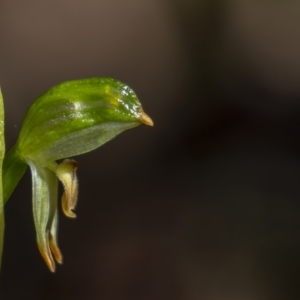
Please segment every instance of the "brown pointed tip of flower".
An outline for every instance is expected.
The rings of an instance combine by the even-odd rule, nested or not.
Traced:
[[[63,197],[62,202],[62,208],[65,215],[70,218],[75,218],[77,217],[75,213],[66,205],[67,201],[66,202],[65,197]]]
[[[51,254],[49,255],[50,254],[46,251],[44,251],[40,246],[38,247],[41,254],[44,259],[44,260],[46,263],[51,272],[55,273],[55,264],[52,257],[51,258]]]
[[[56,243],[51,237],[49,240],[49,245],[52,253],[54,257],[57,262],[57,263],[62,264],[63,262],[63,258],[61,252]]]
[[[139,120],[144,124],[149,126],[153,126],[154,124],[152,120],[146,113],[142,112],[141,112]]]

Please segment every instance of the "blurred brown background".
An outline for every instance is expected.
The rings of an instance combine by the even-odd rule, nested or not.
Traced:
[[[155,128],[142,127],[124,133],[116,139],[96,151],[76,158],[79,164],[80,195],[76,221],[60,216],[59,239],[65,262],[53,275],[48,271],[37,250],[31,208],[31,181],[29,171],[6,206],[6,230],[4,256],[0,285],[0,299],[84,299],[127,300],[131,299],[220,300],[300,299],[300,184],[300,1],[236,0],[125,0],[89,0],[81,1],[59,0],[0,1],[0,80],[5,100],[7,148],[11,147],[16,140],[24,114],[34,99],[50,87],[65,80],[97,76],[111,76],[129,84],[138,94],[146,111],[154,120]]]

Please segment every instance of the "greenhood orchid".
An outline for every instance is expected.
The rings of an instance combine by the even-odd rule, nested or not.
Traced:
[[[32,105],[25,116],[18,139],[15,145],[6,155],[3,164],[3,196],[5,204],[26,170],[27,166],[30,167],[32,178],[32,193],[33,213],[38,247],[46,263],[51,271],[55,271],[55,261],[62,264],[62,256],[57,243],[57,208],[58,180],[62,182],[64,189],[64,193],[62,197],[62,208],[65,215],[72,218],[77,217],[73,211],[76,205],[78,185],[76,174],[77,164],[71,157],[88,152],[99,147],[125,130],[144,124],[152,126],[153,122],[144,112],[136,94],[126,85],[116,80],[109,78],[91,78],[62,83],[52,88],[38,98]]]

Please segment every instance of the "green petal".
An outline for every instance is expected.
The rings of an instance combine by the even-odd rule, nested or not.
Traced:
[[[58,226],[58,210],[56,209],[54,213],[53,220],[52,220],[49,232],[49,243],[50,249],[55,259],[58,263],[62,264],[63,258],[60,250],[58,246],[57,240]]]
[[[57,179],[55,173],[46,168],[41,168],[32,161],[28,161],[31,170],[33,186],[32,190],[33,192],[33,214],[37,237],[37,243],[40,251],[46,263],[51,271],[55,272],[55,264],[52,253],[57,257],[57,253],[51,251],[53,244],[55,244],[56,250],[61,254],[57,246],[56,240],[57,204]]]

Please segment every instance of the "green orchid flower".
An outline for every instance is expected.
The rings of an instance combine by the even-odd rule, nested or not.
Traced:
[[[76,216],[73,211],[76,206],[77,199],[78,183],[76,175],[77,165],[76,161],[67,158],[85,153],[97,148],[110,140],[125,130],[144,124],[152,126],[153,122],[144,112],[136,94],[126,85],[116,80],[109,78],[91,78],[62,83],[52,88],[38,98],[32,105],[25,116],[18,139],[15,145],[6,155],[3,164],[3,197],[6,202],[29,166],[32,174],[32,191],[33,213],[39,250],[50,270],[55,271],[55,261],[62,264],[62,256],[57,241],[57,208],[58,180],[62,182],[64,189],[64,193],[62,197],[62,208],[65,215],[72,218]],[[60,164],[56,161],[64,159]]]

